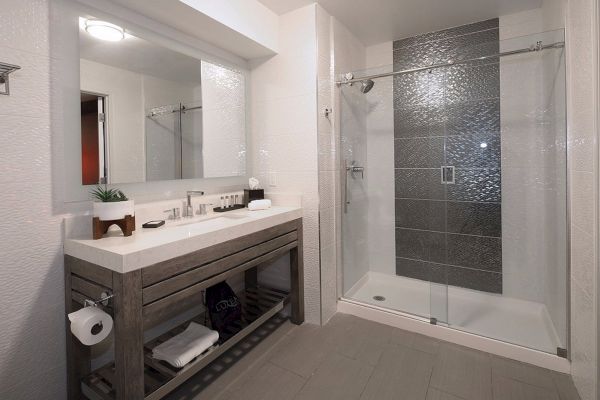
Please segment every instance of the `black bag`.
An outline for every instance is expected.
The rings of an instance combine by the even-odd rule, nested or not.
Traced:
[[[206,289],[206,306],[210,316],[212,327],[213,329],[218,331],[221,336],[225,336],[223,330],[225,327],[233,322],[241,319],[241,304],[239,299],[229,285],[224,281]]]

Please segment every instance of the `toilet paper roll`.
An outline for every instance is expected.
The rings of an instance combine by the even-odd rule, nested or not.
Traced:
[[[89,306],[67,315],[71,323],[70,327],[73,334],[85,345],[90,346],[98,343],[105,339],[109,334],[113,325],[113,321],[111,316],[97,307]]]

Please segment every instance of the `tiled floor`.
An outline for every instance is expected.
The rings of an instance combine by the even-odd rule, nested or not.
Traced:
[[[324,327],[308,325],[297,327],[287,322],[271,322],[273,333],[261,341],[251,338],[235,348],[210,370],[200,374],[169,396],[170,400],[284,400],[288,399],[303,400],[384,400],[388,399],[409,400],[580,400],[569,376],[517,362],[343,314],[338,314]]]

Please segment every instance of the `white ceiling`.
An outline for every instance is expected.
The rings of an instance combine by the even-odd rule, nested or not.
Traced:
[[[318,0],[317,2],[341,22],[361,40],[367,46],[392,40],[413,36],[419,34],[479,21],[526,10],[537,8],[541,6],[542,0]],[[277,14],[281,14],[314,2],[307,0],[258,0]]]

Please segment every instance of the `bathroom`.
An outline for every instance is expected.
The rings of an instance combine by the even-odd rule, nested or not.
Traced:
[[[316,0],[161,0],[1,0],[0,15],[0,116],[2,200],[0,366],[0,399],[453,399],[600,399],[600,343],[598,241],[599,2],[595,0]],[[193,336],[193,328],[212,341],[174,361],[168,345]]]

